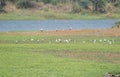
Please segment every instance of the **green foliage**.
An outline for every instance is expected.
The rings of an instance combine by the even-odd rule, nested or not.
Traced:
[[[50,2],[54,5],[57,5],[58,1],[59,0],[53,0]]]
[[[115,27],[120,28],[120,21],[117,21],[114,26],[111,27],[113,28]]]
[[[106,11],[106,7],[105,9],[106,3],[109,1],[107,0],[0,0],[0,1],[4,3],[0,4],[0,11],[2,9],[3,10],[4,5],[5,7],[5,1],[10,1],[14,3],[15,3],[17,8],[27,8],[35,6],[40,6],[34,3],[32,4],[33,1],[40,2],[42,2],[46,4],[51,4],[55,5],[60,4],[65,4],[65,5],[69,4],[70,10],[71,8],[73,13],[77,13],[81,12],[81,9],[89,9],[91,10],[87,10],[91,12],[92,9],[94,11],[92,12],[99,13],[97,12],[101,13],[105,13]],[[113,3],[112,7],[114,5],[116,7],[120,7],[120,0],[116,1],[115,3]],[[71,5],[73,5],[72,9],[71,6]],[[90,8],[93,7],[93,9]],[[91,5],[92,2],[92,7]],[[43,6],[45,6],[44,4]],[[79,5],[81,6],[78,6]]]
[[[75,13],[80,13],[81,11],[81,9],[78,3],[74,3],[72,7],[72,12]]]
[[[19,0],[7,0],[14,3],[18,1]]]
[[[21,9],[26,8],[32,7],[31,6],[31,5],[29,1],[30,0],[18,0],[16,4],[17,9],[18,8],[23,8]]]
[[[92,3],[93,7],[93,11],[96,12],[104,13],[105,11],[105,1],[103,0],[90,0]]]
[[[120,72],[116,71],[113,71],[111,72],[108,73],[111,74],[112,77],[116,77],[116,76],[120,77]]]
[[[52,0],[42,0],[42,2],[46,3],[44,4],[51,3]]]
[[[59,2],[59,0],[42,0],[43,3],[47,4],[51,3],[49,4],[57,5]]]
[[[0,0],[0,12],[3,11],[3,7],[6,5],[5,0]]]
[[[118,1],[114,3],[115,8],[116,7],[120,7],[120,0],[118,0]]]
[[[120,21],[118,21],[114,24],[119,25],[120,25]]]
[[[80,0],[79,3],[82,8],[87,9],[89,8],[90,2],[89,0]]]

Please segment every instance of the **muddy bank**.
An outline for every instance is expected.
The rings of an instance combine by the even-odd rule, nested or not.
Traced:
[[[70,35],[75,35],[88,36],[120,36],[120,29],[119,29],[113,28],[115,29],[91,29],[77,30],[64,30],[50,31],[41,31],[27,32],[1,32],[0,34],[10,34],[19,35],[17,34],[22,35],[48,35],[53,36],[57,36],[61,35],[59,36]]]

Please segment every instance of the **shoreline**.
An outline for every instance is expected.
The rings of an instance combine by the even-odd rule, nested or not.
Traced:
[[[0,34],[9,34],[12,35],[10,34],[17,35],[19,34],[20,35],[42,35],[57,36],[66,36],[69,35],[67,36],[72,35],[89,36],[109,36],[113,37],[111,36],[116,37],[120,36],[120,29],[114,28],[112,29],[89,29],[75,30],[58,30],[44,31],[22,31],[18,32],[20,31],[16,32],[0,32]]]

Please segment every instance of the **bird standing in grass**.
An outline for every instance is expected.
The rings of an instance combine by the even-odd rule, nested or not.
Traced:
[[[16,40],[15,43],[18,44],[18,40]]]

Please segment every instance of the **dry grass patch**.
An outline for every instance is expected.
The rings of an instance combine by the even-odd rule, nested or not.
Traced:
[[[77,52],[71,51],[73,52],[69,51],[58,51],[60,52],[56,51],[51,51],[47,52],[42,52],[46,54],[51,54],[52,55],[64,57],[76,59],[87,60],[99,62],[103,62],[115,64],[120,64],[120,53],[105,52]]]

